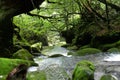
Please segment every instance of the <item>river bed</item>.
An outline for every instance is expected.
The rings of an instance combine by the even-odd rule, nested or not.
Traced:
[[[95,75],[94,79],[97,80],[99,80],[102,75],[107,74],[111,74],[116,76],[120,80],[120,70],[119,65],[120,67],[120,62],[118,61],[120,61],[119,57],[120,59],[120,54],[116,52],[112,53],[100,53],[92,55],[80,56],[67,56],[68,50],[64,49],[66,48],[57,47],[56,49],[56,47],[51,50],[47,52],[49,52],[49,55],[54,54],[63,54],[63,56],[57,57],[53,57],[41,56],[34,58],[35,62],[40,66],[36,67],[30,67],[28,70],[28,72],[42,71],[43,70],[45,71],[47,76],[47,80],[68,80],[69,76],[71,78],[73,70],[77,62],[81,61],[82,60],[88,60],[92,62],[93,62],[96,67],[96,70],[94,75]]]

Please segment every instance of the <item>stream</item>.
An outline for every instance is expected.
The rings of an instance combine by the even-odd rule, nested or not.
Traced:
[[[28,70],[29,73],[34,72],[45,71],[47,76],[47,80],[68,80],[68,78],[71,78],[73,70],[77,62],[81,61],[82,60],[88,60],[92,62],[93,62],[96,67],[96,69],[94,75],[95,75],[94,78],[96,80],[100,80],[100,77],[105,74],[111,74],[116,77],[120,80],[120,61],[119,63],[120,59],[120,54],[118,52],[110,53],[100,53],[92,55],[80,56],[71,56],[69,55],[68,57],[67,53],[70,51],[66,49],[58,46],[55,46],[53,49],[49,50],[47,50],[46,54],[49,56],[41,56],[34,58],[34,61],[40,66],[36,67],[30,67]],[[64,56],[52,57],[47,57],[55,54],[59,54]]]

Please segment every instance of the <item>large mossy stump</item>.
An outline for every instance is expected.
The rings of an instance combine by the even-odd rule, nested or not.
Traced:
[[[30,61],[18,59],[12,59],[4,58],[0,58],[0,77],[1,75],[0,80],[5,80],[5,79],[9,72],[11,72],[14,68],[20,64],[25,64],[29,67],[30,66],[37,65],[32,61]]]
[[[82,61],[78,62],[73,72],[72,79],[73,80],[94,80],[94,75],[95,67],[93,63],[89,61],[83,60],[85,61]]]

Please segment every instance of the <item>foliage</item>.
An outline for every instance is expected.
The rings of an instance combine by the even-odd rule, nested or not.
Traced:
[[[60,36],[62,36],[62,34],[63,31],[67,31],[66,35],[72,36],[72,38],[65,40],[69,40],[73,45],[78,45],[83,46],[82,43],[87,42],[83,45],[86,45],[90,43],[91,39],[95,37],[96,36],[105,35],[103,34],[108,33],[112,30],[113,32],[117,30],[118,31],[120,31],[119,26],[120,24],[118,23],[120,20],[118,16],[119,16],[119,1],[115,0],[105,0],[106,2],[106,3],[101,0],[60,0],[45,0],[41,6],[40,4],[40,10],[36,9],[26,14],[23,14],[15,17],[14,19],[14,23],[21,28],[21,33],[20,31],[21,36],[25,38],[30,44],[36,43],[41,41],[41,36],[39,35],[43,35],[45,37],[42,37],[42,40],[46,41],[43,38],[47,37],[49,32],[51,31],[55,31],[59,32]],[[69,32],[70,28],[72,30],[72,34],[68,34],[71,32]],[[113,4],[116,7],[112,7]],[[87,34],[89,34],[90,35],[85,35]],[[83,39],[84,37],[85,36],[85,39]],[[63,36],[63,37],[67,37],[65,36]],[[69,38],[68,36],[67,38]]]
[[[43,21],[45,22],[41,21],[43,20],[36,17],[33,17],[23,14],[15,17],[14,18],[14,22],[19,28],[20,26],[21,31],[20,32],[21,37],[22,35],[23,40],[25,40],[31,44],[35,43],[39,41],[40,41],[45,45],[47,45],[47,40],[46,35],[48,34],[44,34],[47,32],[47,27],[48,26],[43,26],[43,22],[45,24],[47,24],[47,22]],[[44,27],[44,29],[42,28]]]

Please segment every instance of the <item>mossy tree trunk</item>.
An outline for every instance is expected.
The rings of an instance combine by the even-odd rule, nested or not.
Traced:
[[[9,57],[10,55],[11,49],[12,51],[13,43],[13,39],[14,27],[12,23],[12,19],[13,17],[22,13],[26,13],[35,8],[39,7],[39,5],[45,0],[0,0],[0,57]]]

